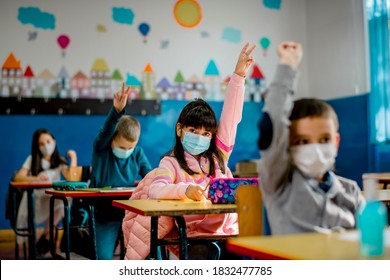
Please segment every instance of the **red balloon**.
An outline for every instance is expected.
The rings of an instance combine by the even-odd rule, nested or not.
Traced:
[[[66,49],[66,48],[69,44],[70,43],[70,39],[67,35],[63,34],[64,35],[60,35],[57,39],[57,41],[59,45],[63,50]]]

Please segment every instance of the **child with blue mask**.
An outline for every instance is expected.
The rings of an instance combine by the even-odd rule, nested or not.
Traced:
[[[242,116],[245,88],[245,77],[254,60],[251,54],[257,45],[250,47],[248,42],[242,49],[226,91],[221,115],[218,123],[214,110],[206,101],[199,99],[189,102],[182,110],[176,123],[174,133],[175,140],[173,148],[162,157],[151,183],[147,185],[147,190],[142,189],[142,197],[147,197],[151,199],[174,199],[199,201],[207,198],[207,187],[212,178],[232,178],[233,176],[227,164],[234,146],[237,128]],[[187,235],[192,237],[206,235],[233,235],[238,233],[237,213],[206,215],[192,215],[184,216],[187,227]],[[149,234],[144,234],[144,228],[138,227],[147,217],[136,216],[129,211],[126,215],[122,227],[125,238],[126,250],[126,259],[133,259],[145,258],[149,253]],[[210,242],[189,245],[189,259],[201,259],[218,258],[220,248],[222,250],[221,259],[232,258],[224,250],[224,245]],[[165,225],[164,230],[168,232],[175,229]]]
[[[359,206],[365,202],[360,190],[356,182],[334,174],[334,166],[340,141],[338,117],[332,107],[324,101],[316,98],[304,98],[293,101],[295,78],[297,74],[297,70],[302,58],[302,50],[300,44],[293,42],[283,42],[278,47],[279,62],[274,79],[270,86],[266,96],[262,119],[259,124],[260,136],[258,143],[261,156],[259,167],[260,181],[260,186],[265,204],[271,231],[273,235],[316,231],[326,233],[336,230],[356,228],[355,214]]]
[[[115,187],[133,187],[138,179],[143,178],[152,168],[147,157],[142,148],[138,144],[141,129],[139,121],[131,116],[125,114],[125,107],[129,96],[130,88],[125,88],[124,83],[121,89],[114,94],[113,101],[113,106],[110,111],[93,144],[91,183],[90,187],[95,188],[99,188],[108,186]],[[97,258],[103,260],[112,259],[118,234],[124,214],[123,210],[112,207],[110,199],[100,201],[95,207],[96,228]]]

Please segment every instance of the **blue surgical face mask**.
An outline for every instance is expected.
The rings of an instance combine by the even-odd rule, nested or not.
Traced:
[[[128,150],[123,149],[118,147],[114,147],[113,149],[113,153],[117,158],[122,159],[126,159],[133,153],[134,149],[135,148],[132,148]]]
[[[192,155],[198,155],[208,150],[210,146],[211,138],[206,137],[201,135],[188,132],[185,132],[184,137],[182,141],[182,144],[185,150]]]

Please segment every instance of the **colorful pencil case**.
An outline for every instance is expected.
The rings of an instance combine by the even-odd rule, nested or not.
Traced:
[[[86,189],[87,187],[87,182],[66,181],[65,181],[61,181],[57,182],[53,182],[52,185],[55,190],[64,191],[72,191]]]
[[[208,196],[213,204],[235,204],[236,198],[236,190],[239,186],[246,185],[258,185],[258,178],[214,178],[210,184]]]

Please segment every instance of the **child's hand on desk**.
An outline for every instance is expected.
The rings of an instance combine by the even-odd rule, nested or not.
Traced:
[[[204,190],[202,186],[198,185],[189,185],[186,190],[186,193],[185,193],[188,198],[193,200],[196,201],[204,200],[205,199]]]
[[[37,176],[37,181],[49,181],[49,177],[45,174],[42,173]]]
[[[119,113],[123,110],[126,105],[128,97],[130,93],[130,87],[126,87],[125,89],[125,83],[122,83],[122,89],[114,93],[113,101],[113,105],[117,112]]]

